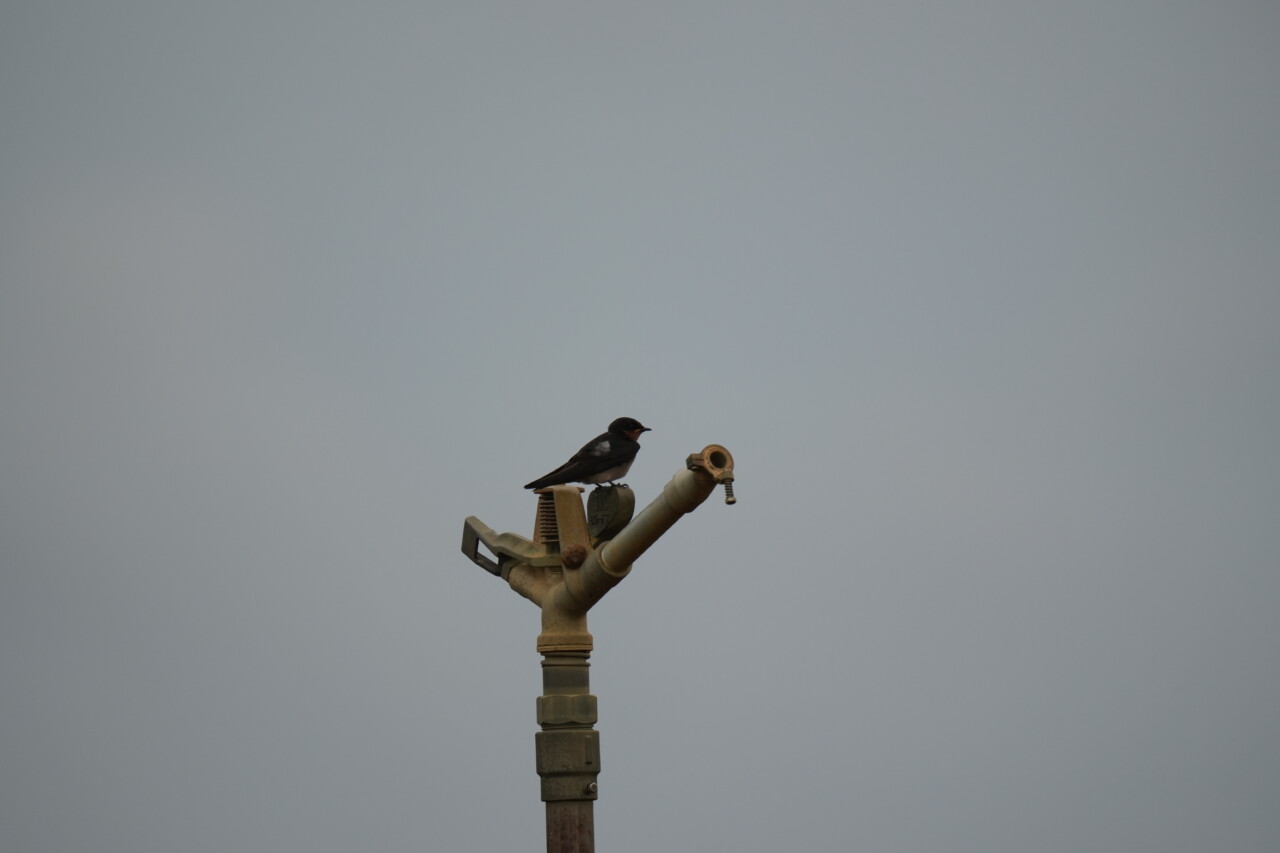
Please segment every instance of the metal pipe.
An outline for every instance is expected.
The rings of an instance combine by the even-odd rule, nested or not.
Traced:
[[[546,802],[546,824],[547,850],[551,853],[594,853],[595,846],[594,833],[593,804],[592,800],[564,800]]]
[[[709,497],[716,485],[733,480],[733,461],[727,450],[718,445],[709,445],[702,453],[691,455],[687,467],[677,472],[664,487],[661,493],[612,539],[596,548],[579,569],[566,572],[564,582],[550,591],[543,609],[551,608],[565,615],[582,615],[628,574],[633,563],[685,514],[690,513]]]

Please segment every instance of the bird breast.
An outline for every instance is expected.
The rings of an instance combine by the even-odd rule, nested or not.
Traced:
[[[582,478],[581,482],[588,484],[599,484],[614,481],[623,476],[629,471],[632,463],[629,461],[599,473],[586,476]]]

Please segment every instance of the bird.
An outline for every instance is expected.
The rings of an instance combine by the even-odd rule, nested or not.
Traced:
[[[575,482],[600,485],[607,482],[611,485],[628,472],[640,448],[637,439],[643,432],[651,430],[634,418],[620,417],[610,423],[607,431],[588,442],[565,463],[544,476],[524,485],[525,489],[538,489],[553,485]]]

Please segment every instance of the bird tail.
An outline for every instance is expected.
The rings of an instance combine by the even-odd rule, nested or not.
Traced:
[[[559,482],[554,476],[550,474],[526,484],[523,488],[528,489],[538,489],[557,484]]]

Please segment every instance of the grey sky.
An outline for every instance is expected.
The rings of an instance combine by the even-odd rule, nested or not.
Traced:
[[[603,766],[596,819],[599,850],[1271,853],[1280,847],[1280,381],[1280,52],[1280,11],[1268,3],[245,3],[9,3],[0,16],[0,849],[17,853],[540,849],[542,815],[533,760],[537,611],[458,553],[463,517],[527,535],[534,505],[521,488],[622,414],[653,426],[628,480],[644,504],[695,449],[719,441],[736,455],[738,505],[710,502],[668,534],[592,613]]]

